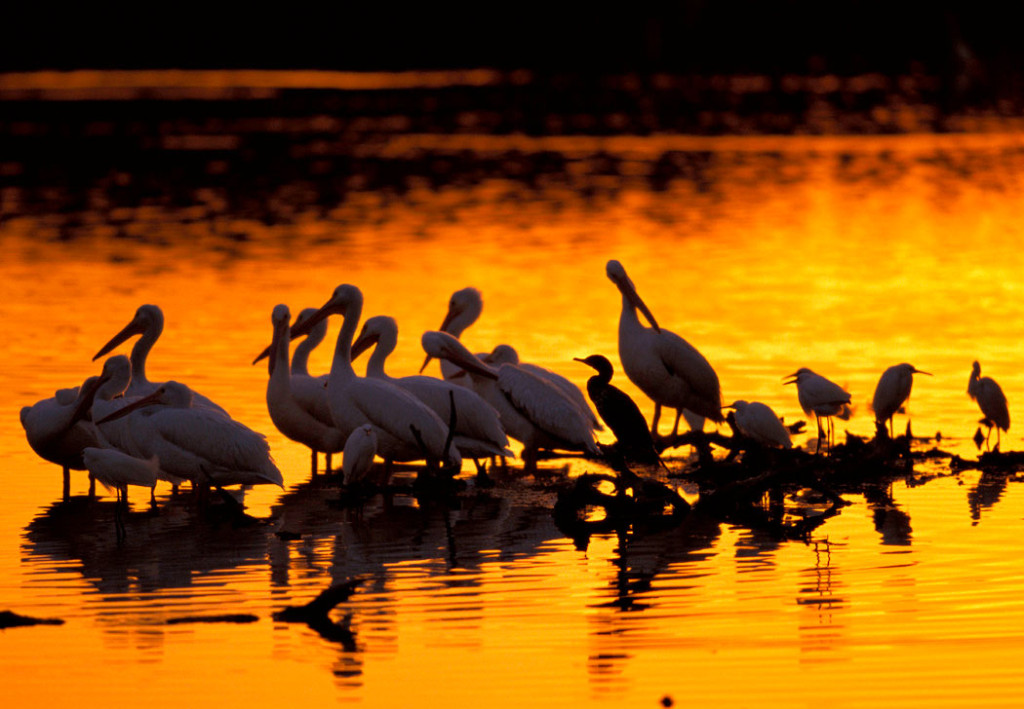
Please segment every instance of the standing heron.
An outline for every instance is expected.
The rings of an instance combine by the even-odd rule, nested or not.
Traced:
[[[830,450],[834,439],[834,433],[831,417],[838,414],[842,417],[849,415],[851,395],[835,383],[805,367],[785,378],[785,384],[796,384],[799,403],[805,414],[814,414],[818,425],[817,449],[820,449],[820,444],[824,434],[821,423],[821,417],[825,417],[828,429],[826,441]]]
[[[374,458],[377,452],[377,439],[374,427],[368,424],[364,424],[353,431],[347,439],[344,446],[342,468],[344,485],[350,486],[364,480],[372,467]]]
[[[646,421],[639,408],[629,395],[610,383],[614,371],[611,363],[604,355],[594,354],[584,358],[574,359],[595,369],[597,373],[589,378],[587,384],[587,392],[598,413],[617,438],[619,451],[625,460],[651,465],[662,463]]]
[[[872,403],[872,408],[875,413],[876,424],[884,431],[886,422],[888,422],[890,437],[894,439],[893,422],[893,416],[900,411],[910,395],[912,387],[914,374],[921,374],[932,376],[930,373],[916,369],[912,364],[902,363],[887,368],[882,374],[876,387]]]
[[[717,374],[702,354],[688,342],[674,333],[660,328],[652,313],[640,297],[621,263],[616,260],[609,260],[606,267],[607,276],[617,287],[622,295],[622,308],[619,321],[618,340],[619,356],[628,378],[656,403],[651,427],[652,433],[656,434],[662,406],[676,409],[677,413],[673,430],[675,436],[683,410],[688,410],[715,422],[723,422],[721,391]],[[652,327],[645,327],[638,317],[638,309],[645,317]]]
[[[972,366],[972,370],[967,391],[971,399],[976,401],[984,416],[980,423],[987,426],[988,432],[985,440],[987,449],[992,428],[996,428],[997,436],[996,451],[1000,445],[1000,430],[1008,431],[1010,424],[1010,418],[1008,410],[1006,397],[998,383],[990,377],[980,377],[981,369],[979,362],[975,361]]]

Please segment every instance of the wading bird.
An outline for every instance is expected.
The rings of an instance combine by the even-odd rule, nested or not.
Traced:
[[[327,331],[327,320],[320,320],[306,335],[295,348],[291,362],[291,377],[290,382],[291,394],[299,406],[323,426],[333,428],[334,424],[328,404],[326,387],[328,378],[327,374],[315,376],[309,373],[308,364],[309,355],[325,338]],[[318,308],[305,308],[299,313],[292,327],[297,327],[316,312]],[[332,452],[325,451],[325,471],[330,472],[332,468]],[[317,466],[317,451],[312,449],[311,458],[312,471],[315,476]]]
[[[393,383],[410,393],[429,407],[444,421],[451,421],[451,407],[454,402],[456,415],[453,442],[463,456],[476,460],[493,456],[507,457],[514,455],[508,448],[508,439],[502,427],[497,411],[472,389],[432,377],[418,375],[396,378],[388,376],[385,370],[386,360],[397,346],[398,328],[396,321],[387,315],[368,318],[352,348],[352,360],[373,345],[374,350],[367,363],[366,376]]]
[[[617,287],[622,295],[622,308],[619,323],[618,338],[619,356],[628,378],[656,403],[651,427],[652,433],[656,434],[662,406],[676,409],[677,414],[673,428],[673,436],[678,430],[679,419],[684,408],[715,422],[725,421],[721,409],[721,391],[717,375],[704,356],[685,340],[672,332],[660,328],[651,312],[638,294],[621,263],[611,259],[606,266],[607,276]],[[638,310],[643,314],[652,327],[645,327],[639,319]]]
[[[317,451],[322,452],[329,456],[333,453],[343,451],[345,438],[341,430],[335,427],[332,420],[326,424],[317,417],[314,411],[294,395],[293,384],[303,376],[291,374],[288,366],[290,315],[288,307],[280,303],[273,309],[272,316],[273,334],[268,364],[269,377],[266,392],[266,402],[271,419],[280,432],[290,439],[309,447],[312,452],[312,474],[316,474]],[[326,390],[321,383],[318,388],[323,391],[324,403],[326,407]]]
[[[1000,445],[1000,430],[1007,432],[1011,424],[1005,395],[997,382],[988,376],[980,377],[981,369],[979,362],[975,361],[972,366],[972,370],[967,391],[971,399],[977,402],[982,412],[984,417],[980,422],[988,427],[988,433],[985,440],[988,448],[992,427],[996,428],[997,436],[996,450]]]
[[[461,338],[462,333],[480,317],[483,307],[482,294],[478,289],[471,287],[466,287],[452,294],[446,314],[439,330],[450,334],[457,339]],[[440,364],[442,376],[445,380],[452,380],[461,386],[470,386],[470,381],[466,373],[457,366],[445,360],[441,360]],[[424,370],[431,359],[428,354],[420,370]]]
[[[169,380],[148,396],[140,398],[96,422],[100,427],[130,415],[128,431],[131,441],[129,449],[117,445],[121,450],[137,457],[146,458],[156,455],[160,462],[160,469],[178,478],[188,479],[201,486],[209,484],[214,486],[272,484],[283,487],[283,476],[271,457],[266,438],[261,434],[217,411],[193,405],[193,393],[187,386]]]
[[[824,436],[830,449],[834,439],[833,426],[831,417],[838,414],[841,418],[849,415],[851,395],[833,382],[807,368],[801,368],[786,378],[785,384],[796,384],[799,404],[806,415],[814,414],[818,425],[817,449],[820,449],[821,440]],[[826,437],[821,424],[821,417],[825,417],[828,429]]]
[[[364,480],[372,467],[374,458],[377,452],[377,439],[374,427],[368,424],[364,424],[353,431],[344,444],[342,469],[343,475],[343,484],[347,486],[353,485]]]
[[[83,457],[86,467],[94,478],[106,486],[114,489],[116,494],[115,509],[115,528],[118,539],[122,540],[125,536],[124,518],[128,510],[127,489],[128,485],[147,487],[152,491],[157,481],[159,472],[159,462],[156,456],[145,459],[136,458],[113,448],[88,447],[83,452]]]
[[[151,349],[162,333],[164,325],[164,316],[158,305],[145,304],[138,308],[132,320],[119,332],[110,339],[93,357],[93,361],[107,354],[119,345],[135,335],[142,335],[132,348],[130,356],[132,378],[127,395],[132,396],[145,396],[153,392],[160,386],[160,382],[149,382],[146,373],[146,363]],[[193,392],[194,402],[198,406],[214,409],[226,414],[223,408],[199,393]]]
[[[105,380],[95,376],[89,378],[79,387],[75,398],[63,404],[57,396],[42,400],[31,406],[25,406],[20,411],[20,420],[31,448],[41,457],[62,467],[63,473],[62,496],[65,501],[70,498],[70,469],[86,470],[82,455],[85,448],[99,445],[96,430],[92,422],[86,419],[92,404],[95,392]],[[94,480],[90,478],[90,498],[94,493]]]
[[[932,375],[927,372],[916,369],[912,364],[902,363],[887,368],[881,376],[875,390],[872,405],[877,426],[884,431],[888,422],[890,437],[894,437],[893,424],[893,416],[900,411],[910,395],[912,387],[914,374]]]
[[[536,375],[515,365],[505,363],[497,367],[486,364],[467,350],[459,341],[448,333],[427,331],[422,337],[422,345],[429,357],[448,360],[465,370],[473,378],[475,390],[498,411],[504,429],[508,436],[521,442],[524,447],[522,455],[526,470],[536,470],[537,453],[540,448],[578,451],[597,456],[602,455],[594,438],[592,426],[583,411],[559,389]]]
[[[625,460],[651,465],[658,464],[662,462],[655,447],[654,442],[646,421],[636,403],[624,392],[610,383],[613,373],[613,365],[604,355],[594,354],[584,358],[573,358],[597,370],[597,374],[589,378],[587,384],[587,392],[602,419],[608,426],[616,437],[618,451]]]
[[[775,413],[768,405],[756,401],[750,402],[738,400],[725,407],[734,409],[734,417],[737,427],[743,435],[764,446],[788,449],[793,447],[789,432]]]
[[[603,430],[603,426],[591,409],[579,388],[567,378],[549,369],[530,363],[521,362],[517,352],[511,345],[501,344],[495,347],[490,354],[480,359],[485,363],[496,367],[506,363],[513,364],[542,378],[561,390],[566,396],[577,404],[590,421],[595,430]]]
[[[329,406],[335,425],[347,437],[358,427],[368,423],[374,426],[378,441],[378,454],[387,461],[427,460],[428,464],[437,463],[458,469],[462,457],[449,438],[448,426],[435,412],[402,388],[383,380],[356,376],[351,361],[352,342],[362,310],[363,298],[361,291],[353,285],[344,284],[337,287],[329,300],[309,319],[292,328],[291,337],[305,334],[320,321],[332,314],[343,314],[344,320],[337,341],[327,388]],[[267,355],[267,350],[256,359]]]

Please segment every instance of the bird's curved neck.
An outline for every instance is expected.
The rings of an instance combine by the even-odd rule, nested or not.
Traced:
[[[308,361],[311,352],[320,341],[311,341],[308,337],[296,346],[292,359],[290,370],[292,374],[305,375],[309,376]]]
[[[641,321],[636,307],[630,299],[623,293],[622,300],[622,308],[619,323],[619,330],[620,338],[625,334],[632,334],[640,332],[646,329]]]
[[[386,358],[395,350],[397,343],[397,337],[389,333],[383,333],[378,340],[367,364],[367,376],[382,378],[386,378],[385,367]]]
[[[145,385],[149,383],[146,373],[145,365],[149,352],[162,333],[163,323],[155,320],[143,333],[132,349],[130,355],[133,383],[140,385]]]
[[[331,380],[352,378],[356,377],[351,361],[351,348],[360,317],[362,304],[358,302],[349,302],[346,307],[344,314],[344,321],[338,337],[330,374]]]

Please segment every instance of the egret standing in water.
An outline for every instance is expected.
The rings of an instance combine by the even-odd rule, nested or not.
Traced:
[[[377,437],[373,426],[364,424],[353,431],[347,439],[344,446],[342,470],[343,474],[343,485],[350,486],[360,482],[366,478],[373,464],[374,458],[377,452]]]
[[[702,354],[681,337],[660,327],[639,295],[621,263],[615,260],[609,260],[606,267],[607,276],[617,287],[622,295],[622,308],[619,323],[618,338],[619,356],[626,374],[633,383],[655,402],[655,411],[651,426],[652,433],[656,434],[662,406],[675,408],[677,412],[672,434],[677,433],[679,419],[685,409],[716,422],[725,421],[721,409],[721,390],[717,374]],[[652,327],[644,327],[638,316],[638,309],[645,317]]]
[[[625,460],[651,465],[662,463],[646,421],[636,403],[624,392],[610,383],[614,371],[611,363],[604,355],[594,354],[584,358],[575,358],[576,361],[586,364],[596,370],[597,374],[590,377],[587,383],[587,393],[601,417],[615,435],[618,443],[618,450]]]
[[[889,367],[884,371],[877,384],[872,403],[872,408],[875,413],[876,422],[884,431],[884,426],[888,422],[890,437],[893,437],[893,416],[900,411],[910,395],[912,387],[914,374],[921,374],[932,376],[930,373],[916,369],[912,364],[902,363]]]
[[[977,402],[984,416],[980,423],[987,426],[986,447],[988,446],[992,428],[996,427],[997,437],[996,451],[1000,445],[1000,430],[1008,431],[1010,424],[1010,419],[1005,395],[997,382],[989,377],[980,377],[981,369],[979,362],[975,361],[972,366],[972,370],[967,391],[972,400]]]
[[[737,427],[742,434],[763,446],[788,449],[792,447],[791,439],[788,431],[774,411],[767,405],[757,401],[749,402],[742,400],[738,400],[723,408],[731,408],[735,410],[734,417]]]
[[[842,417],[849,416],[851,395],[835,383],[805,367],[786,377],[785,384],[796,384],[799,403],[805,414],[814,413],[818,426],[818,434],[817,445],[819,449],[824,434],[821,423],[821,417],[825,416],[828,429],[826,440],[830,449],[834,440],[833,426],[831,417],[838,414]]]

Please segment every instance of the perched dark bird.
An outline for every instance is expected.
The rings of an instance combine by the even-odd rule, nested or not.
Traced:
[[[655,447],[647,422],[636,404],[627,394],[610,383],[613,373],[613,365],[604,355],[594,354],[584,358],[573,358],[595,369],[598,373],[590,378],[587,383],[587,392],[601,418],[613,432],[618,442],[618,449],[625,460],[646,464],[660,464],[661,460]]]

